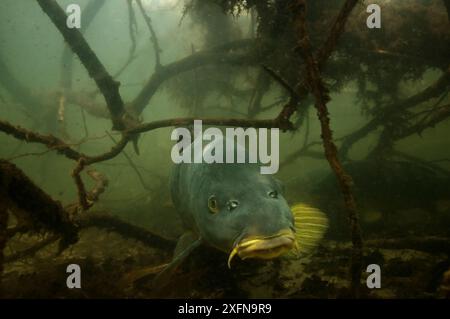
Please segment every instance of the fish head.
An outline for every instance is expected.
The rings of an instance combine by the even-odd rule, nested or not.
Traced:
[[[242,259],[252,258],[269,259],[277,257],[291,250],[296,247],[296,241],[293,215],[289,206],[283,195],[283,189],[280,182],[270,175],[261,175],[258,170],[239,170],[227,169],[226,173],[218,175],[216,182],[210,183],[203,200],[203,208],[198,210],[203,216],[197,219],[197,226],[202,237],[209,244],[229,254],[229,263],[236,254]]]

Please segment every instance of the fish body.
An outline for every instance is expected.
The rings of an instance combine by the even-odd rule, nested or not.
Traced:
[[[155,269],[163,269],[153,280],[154,286],[164,286],[169,280],[172,273],[194,250],[203,245],[208,245],[228,254],[228,268],[235,256],[245,259],[249,258],[272,259],[294,250],[299,254],[311,252],[322,238],[328,226],[328,219],[321,211],[304,204],[296,204],[290,207],[284,197],[282,184],[273,175],[261,174],[260,163],[226,163],[185,163],[175,164],[171,176],[171,194],[174,205],[184,225],[185,233],[179,238],[172,261],[166,265],[156,267],[152,266],[136,270],[126,276],[123,282],[130,283],[155,274]],[[223,147],[223,156],[227,151],[237,153],[244,146],[229,142],[226,137],[217,137],[204,148],[201,152],[211,152],[210,148]]]

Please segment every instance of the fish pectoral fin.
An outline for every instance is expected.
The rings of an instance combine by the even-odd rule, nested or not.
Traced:
[[[154,278],[153,283],[154,286],[162,286],[167,283],[174,272],[198,246],[200,246],[202,242],[201,238],[199,238],[192,233],[189,232],[182,235],[179,240],[175,249],[174,256],[171,262]]]
[[[187,231],[181,235],[178,240],[175,249],[174,248],[173,259],[174,259],[184,251],[190,247],[193,243],[197,241],[199,237],[196,235],[191,231]]]
[[[173,273],[189,255],[193,250],[201,244],[201,240],[189,231],[181,236],[177,243],[174,253],[174,256],[171,262],[155,266],[144,267],[139,269],[134,270],[128,273],[121,278],[119,285],[124,288],[129,287],[138,282],[146,279],[152,276],[156,275],[153,280],[153,284],[160,285],[167,281]]]
[[[169,264],[170,263],[165,263],[165,264],[154,266],[145,267],[131,271],[123,276],[120,281],[119,284],[120,287],[125,288],[129,287],[138,282],[147,278],[152,275],[154,275],[164,270]]]
[[[291,209],[294,218],[296,231],[296,240],[298,247],[299,254],[307,254],[312,252],[319,244],[328,228],[328,219],[325,213],[316,208],[300,203],[292,206]]]

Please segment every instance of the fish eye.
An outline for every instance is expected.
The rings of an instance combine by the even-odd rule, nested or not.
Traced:
[[[275,190],[270,191],[268,192],[268,196],[272,198],[278,198],[278,192]]]
[[[219,207],[218,202],[215,196],[213,195],[211,195],[208,199],[208,207],[210,211],[210,212],[214,214],[219,212]]]
[[[237,207],[239,206],[239,202],[236,200],[230,200],[229,202],[228,200],[227,207],[229,211],[231,211]]]

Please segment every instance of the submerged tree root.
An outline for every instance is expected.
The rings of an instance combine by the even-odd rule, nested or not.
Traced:
[[[308,86],[315,99],[315,105],[320,123],[321,127],[321,135],[325,152],[325,156],[337,178],[343,195],[348,214],[351,229],[353,248],[352,252],[351,271],[351,285],[353,296],[358,298],[362,266],[362,254],[363,244],[358,213],[354,196],[351,189],[352,178],[345,172],[339,159],[336,145],[334,144],[327,105],[329,98],[327,90],[324,85],[317,62],[313,55],[309,35],[306,24],[306,2],[303,0],[298,0],[296,4],[292,6],[295,11],[297,16],[296,31],[298,35],[298,48],[306,63]],[[347,3],[350,9],[347,12],[347,16],[356,3],[356,1],[348,1]],[[342,30],[345,23],[345,18],[341,27],[336,29]],[[330,42],[334,44],[329,46],[334,47],[336,40]]]
[[[60,238],[59,252],[77,242],[80,230],[90,227],[104,228],[118,233],[127,238],[138,240],[151,247],[162,249],[173,249],[174,242],[154,234],[143,228],[129,224],[115,217],[105,214],[87,214],[80,217],[72,212],[74,205],[70,205],[65,208],[59,202],[54,200],[36,185],[16,166],[4,160],[0,160],[0,249],[2,253],[6,243],[16,232],[9,233],[7,228],[8,210],[13,212],[20,211],[17,215],[19,219],[23,218],[26,220],[19,220],[19,232],[23,234],[27,231],[41,231],[50,232],[54,234],[36,245],[9,257],[6,261],[14,261],[27,256],[33,255],[38,251]],[[104,182],[97,175],[97,184],[89,194],[96,195],[99,187],[104,187]],[[3,255],[0,254],[0,268],[3,263]]]
[[[64,238],[67,244],[77,241],[77,230],[74,224],[70,221],[67,213],[64,209],[60,202],[54,200],[25,175],[22,171],[13,164],[4,160],[0,160],[0,197],[5,204],[7,208],[13,211],[17,209],[27,213],[27,220],[24,222],[32,227],[32,230],[48,230],[60,235]]]
[[[90,214],[83,217],[78,221],[80,228],[84,228],[95,227],[113,231],[121,235],[125,238],[137,240],[148,246],[164,250],[173,250],[175,246],[175,240],[167,239],[155,234],[144,228],[128,223],[108,214],[101,214],[97,213],[95,214]]]

